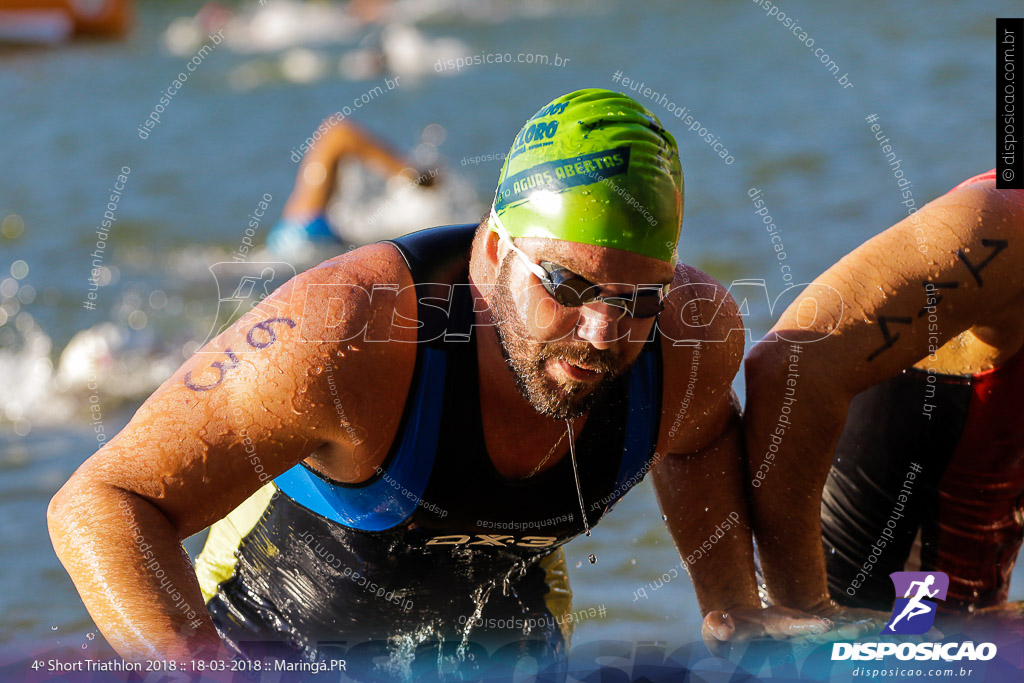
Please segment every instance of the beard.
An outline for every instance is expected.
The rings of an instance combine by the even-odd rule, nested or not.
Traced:
[[[530,337],[514,303],[510,282],[513,254],[508,254],[502,262],[491,308],[491,317],[496,329],[502,354],[522,395],[537,412],[557,420],[573,419],[586,414],[608,391],[618,377],[626,371],[631,363],[624,361],[617,352],[598,350],[586,342],[576,341],[540,342]],[[605,373],[597,384],[570,380],[554,380],[545,373],[547,362],[559,360]]]

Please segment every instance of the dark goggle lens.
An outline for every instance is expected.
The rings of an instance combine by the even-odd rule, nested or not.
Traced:
[[[555,272],[550,275],[551,282],[550,293],[560,305],[571,307],[579,307],[593,300],[597,295],[597,288],[582,278],[574,277],[564,278],[560,272]]]
[[[608,297],[601,299],[604,303],[623,309],[634,318],[645,318],[656,317],[663,309],[662,299],[657,290],[646,290],[637,293],[634,297]]]
[[[634,318],[646,318],[655,317],[661,313],[664,307],[661,290],[654,290],[649,289],[638,292],[632,302],[632,309],[629,311]]]
[[[600,301],[621,309],[635,318],[647,318],[657,316],[663,309],[662,288],[654,289],[648,288],[640,289],[633,297],[602,297],[598,295],[599,287],[570,271],[550,262],[540,262],[541,267],[548,273],[548,281],[544,283],[545,288],[561,306],[578,307],[594,301]]]

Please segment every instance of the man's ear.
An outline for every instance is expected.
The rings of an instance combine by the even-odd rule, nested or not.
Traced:
[[[489,265],[494,269],[496,274],[500,266],[501,258],[503,255],[503,251],[500,246],[500,239],[497,233],[493,230],[487,229],[484,238],[484,252]]]
[[[503,251],[500,245],[498,234],[484,226],[474,240],[474,254],[475,258],[471,268],[474,283],[484,298],[489,301],[493,291],[494,284],[497,280]]]

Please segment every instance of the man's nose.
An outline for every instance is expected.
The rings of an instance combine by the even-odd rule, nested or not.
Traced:
[[[577,324],[575,332],[576,338],[592,345],[595,349],[604,350],[611,348],[619,337],[619,318],[622,310],[604,303],[596,303],[580,307],[580,318]]]

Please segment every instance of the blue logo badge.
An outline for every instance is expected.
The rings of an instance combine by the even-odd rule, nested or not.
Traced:
[[[891,619],[882,634],[921,635],[932,629],[938,604],[933,600],[945,600],[949,583],[949,577],[944,572],[895,572],[889,575],[894,585],[896,598]]]

